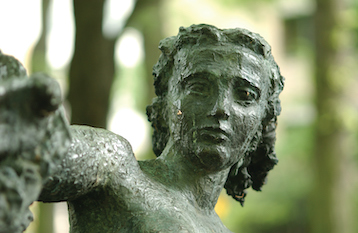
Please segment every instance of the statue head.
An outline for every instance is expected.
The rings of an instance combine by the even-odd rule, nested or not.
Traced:
[[[193,25],[187,28],[181,28],[177,36],[170,37],[161,41],[159,47],[162,52],[158,62],[153,68],[155,92],[157,96],[151,105],[147,107],[147,114],[154,130],[153,137],[153,150],[158,157],[162,153],[169,140],[177,141],[183,149],[183,153],[194,153],[194,157],[209,170],[222,169],[228,166],[231,167],[225,186],[227,193],[242,204],[246,194],[245,189],[251,187],[255,190],[260,190],[266,179],[267,174],[278,162],[274,148],[276,133],[277,118],[281,110],[280,101],[278,97],[283,88],[284,79],[281,75],[278,67],[271,53],[271,49],[267,42],[257,34],[248,31],[244,29],[221,29],[208,25]]]

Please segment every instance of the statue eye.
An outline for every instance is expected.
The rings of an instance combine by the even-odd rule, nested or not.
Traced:
[[[260,88],[254,85],[245,79],[238,77],[234,80],[233,87],[233,97],[235,102],[244,106],[247,106],[253,104],[259,100],[261,91]]]
[[[237,87],[235,91],[235,101],[239,103],[241,103],[245,105],[249,105],[255,102],[258,98],[259,97],[257,92],[249,88],[245,87]]]

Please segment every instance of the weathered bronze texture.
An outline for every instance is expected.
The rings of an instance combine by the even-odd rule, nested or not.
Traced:
[[[124,138],[106,130],[84,126],[70,126],[71,143],[68,149],[63,145],[69,137],[65,126],[60,129],[49,126],[49,122],[42,127],[22,126],[23,132],[15,131],[14,136],[23,137],[32,145],[22,150],[17,145],[13,150],[26,152],[36,149],[40,143],[31,137],[32,133],[45,132],[50,129],[51,134],[61,134],[54,148],[66,148],[65,156],[62,162],[57,161],[56,156],[51,163],[58,164],[58,168],[46,181],[39,199],[45,202],[68,201],[71,233],[94,232],[217,232],[230,232],[222,223],[214,210],[221,190],[225,188],[227,193],[242,204],[246,195],[245,189],[250,187],[260,191],[268,172],[277,162],[274,149],[277,118],[281,110],[278,94],[282,91],[284,80],[271,54],[271,48],[263,38],[256,34],[243,29],[221,29],[208,25],[193,25],[187,28],[180,28],[178,35],[161,40],[159,48],[163,52],[153,70],[156,97],[147,109],[148,118],[154,128],[153,141],[153,150],[158,157],[152,160],[136,161],[130,145]],[[19,93],[19,104],[29,105],[26,99],[40,98],[45,103],[37,108],[33,122],[57,120],[65,121],[58,114],[57,88],[37,89],[26,95]],[[16,106],[7,107],[11,116],[22,118],[12,125],[25,124],[30,116],[17,113]],[[0,89],[5,87],[5,94],[0,95],[2,103],[13,103],[7,82],[1,81]],[[15,161],[11,156],[10,141],[5,141],[0,158]],[[11,123],[1,123],[1,127],[10,127]],[[24,165],[34,163],[31,159]],[[1,160],[1,169],[6,165]],[[0,214],[0,223],[5,219]],[[1,136],[6,132],[0,128]],[[53,136],[47,135],[48,139],[43,141],[50,140]],[[23,83],[35,83],[27,80]],[[1,175],[0,179],[4,179],[5,175]],[[18,65],[18,70],[23,69]]]
[[[61,94],[59,85],[56,81],[42,74],[37,74],[28,78],[25,70],[19,62],[13,57],[4,55],[0,52],[0,174],[0,233],[10,233],[22,232],[32,220],[32,215],[28,208],[31,203],[38,198],[43,185],[47,180],[50,174],[54,173],[64,157],[70,144],[70,135],[68,123],[66,122],[61,109]]]

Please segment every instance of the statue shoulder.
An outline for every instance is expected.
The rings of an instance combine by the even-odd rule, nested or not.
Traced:
[[[71,143],[65,157],[56,174],[52,175],[44,187],[39,200],[44,201],[55,201],[74,200],[81,196],[85,195],[94,190],[118,186],[121,184],[129,184],[129,180],[142,172],[135,158],[131,147],[128,141],[122,137],[107,130],[103,129],[86,126],[70,126]]]
[[[70,127],[72,136],[74,141],[72,142],[81,142],[79,141],[87,142],[86,144],[91,147],[94,146],[103,152],[109,153],[113,152],[112,150],[118,151],[118,150],[129,153],[129,154],[133,154],[131,145],[125,138],[110,131],[105,129],[92,127],[83,125],[71,125]]]
[[[72,138],[71,146],[68,152],[66,167],[80,170],[85,174],[95,180],[95,184],[99,186],[115,185],[125,183],[142,172],[132,150],[130,143],[125,138],[110,131],[104,129],[85,126],[74,125],[70,127]]]
[[[110,131],[105,129],[79,125],[74,125],[70,126],[72,138],[72,142],[70,150],[70,153],[80,156],[80,155],[89,156],[96,156],[98,160],[103,160],[104,165],[110,165],[105,161],[110,162],[124,162],[133,164],[137,164],[132,148],[130,144],[125,138]]]

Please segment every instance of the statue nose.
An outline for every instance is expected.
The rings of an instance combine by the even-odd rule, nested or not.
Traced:
[[[211,116],[213,116],[218,119],[222,119],[227,120],[230,115],[229,108],[229,104],[227,100],[226,96],[220,96],[216,101],[214,106],[210,113]]]

